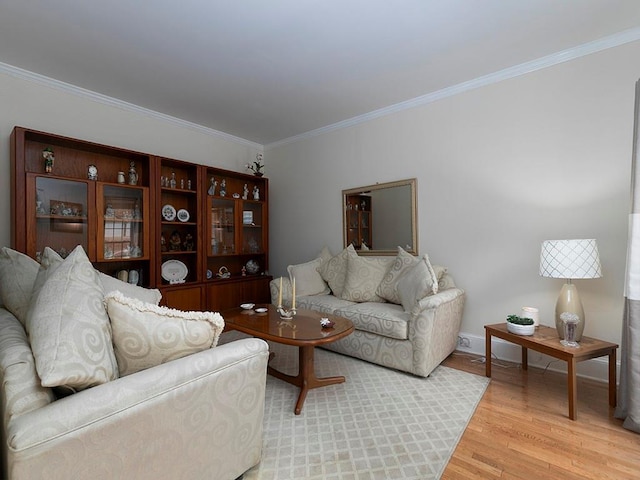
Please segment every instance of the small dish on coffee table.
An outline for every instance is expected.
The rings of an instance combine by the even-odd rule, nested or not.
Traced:
[[[256,305],[253,303],[244,303],[240,305],[242,309],[247,310],[251,310]]]

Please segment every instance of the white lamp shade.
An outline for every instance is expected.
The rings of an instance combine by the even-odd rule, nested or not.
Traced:
[[[542,243],[539,272],[541,276],[553,278],[577,279],[600,278],[602,275],[601,266],[596,239],[573,239],[571,240],[547,240]]]

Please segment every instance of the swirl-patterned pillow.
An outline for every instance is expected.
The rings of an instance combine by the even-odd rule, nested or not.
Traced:
[[[404,273],[417,264],[419,259],[404,250],[401,246],[397,246],[397,255],[393,264],[384,277],[377,288],[377,295],[392,303],[401,304],[401,300],[397,288],[398,283]]]
[[[208,312],[188,312],[155,305],[126,297],[118,290],[106,295],[104,300],[111,323],[114,348],[120,376],[124,376],[216,346],[220,335],[224,327],[224,321],[220,313]]]
[[[98,275],[81,246],[77,246],[64,261],[50,249],[45,249],[26,320],[26,325],[37,371],[43,386],[48,387],[66,386],[77,391],[115,379],[118,372],[112,345],[109,321],[103,302],[103,289]]]

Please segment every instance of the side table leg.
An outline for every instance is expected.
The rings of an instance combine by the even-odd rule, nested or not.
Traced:
[[[527,369],[528,371],[528,350],[525,346],[521,347],[521,361],[522,369],[526,371]]]
[[[576,408],[577,394],[576,362],[575,358],[571,358],[568,362],[568,377],[567,375],[568,386],[569,417],[572,420],[576,420],[577,416]]]
[[[617,379],[617,375],[616,371],[617,367],[616,362],[617,362],[616,353],[616,348],[612,348],[611,352],[609,355],[609,405],[613,407],[617,405],[616,385]]]
[[[491,377],[491,360],[492,356],[491,349],[491,333],[485,330],[485,371],[486,377]]]

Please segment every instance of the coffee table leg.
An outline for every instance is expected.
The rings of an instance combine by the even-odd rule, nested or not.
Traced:
[[[344,383],[346,379],[342,376],[319,378],[315,376],[314,357],[314,346],[299,346],[299,370],[298,375],[294,376],[285,374],[269,366],[268,373],[277,378],[297,386],[301,389],[298,398],[294,412],[296,415],[300,415],[308,390],[333,384]]]

